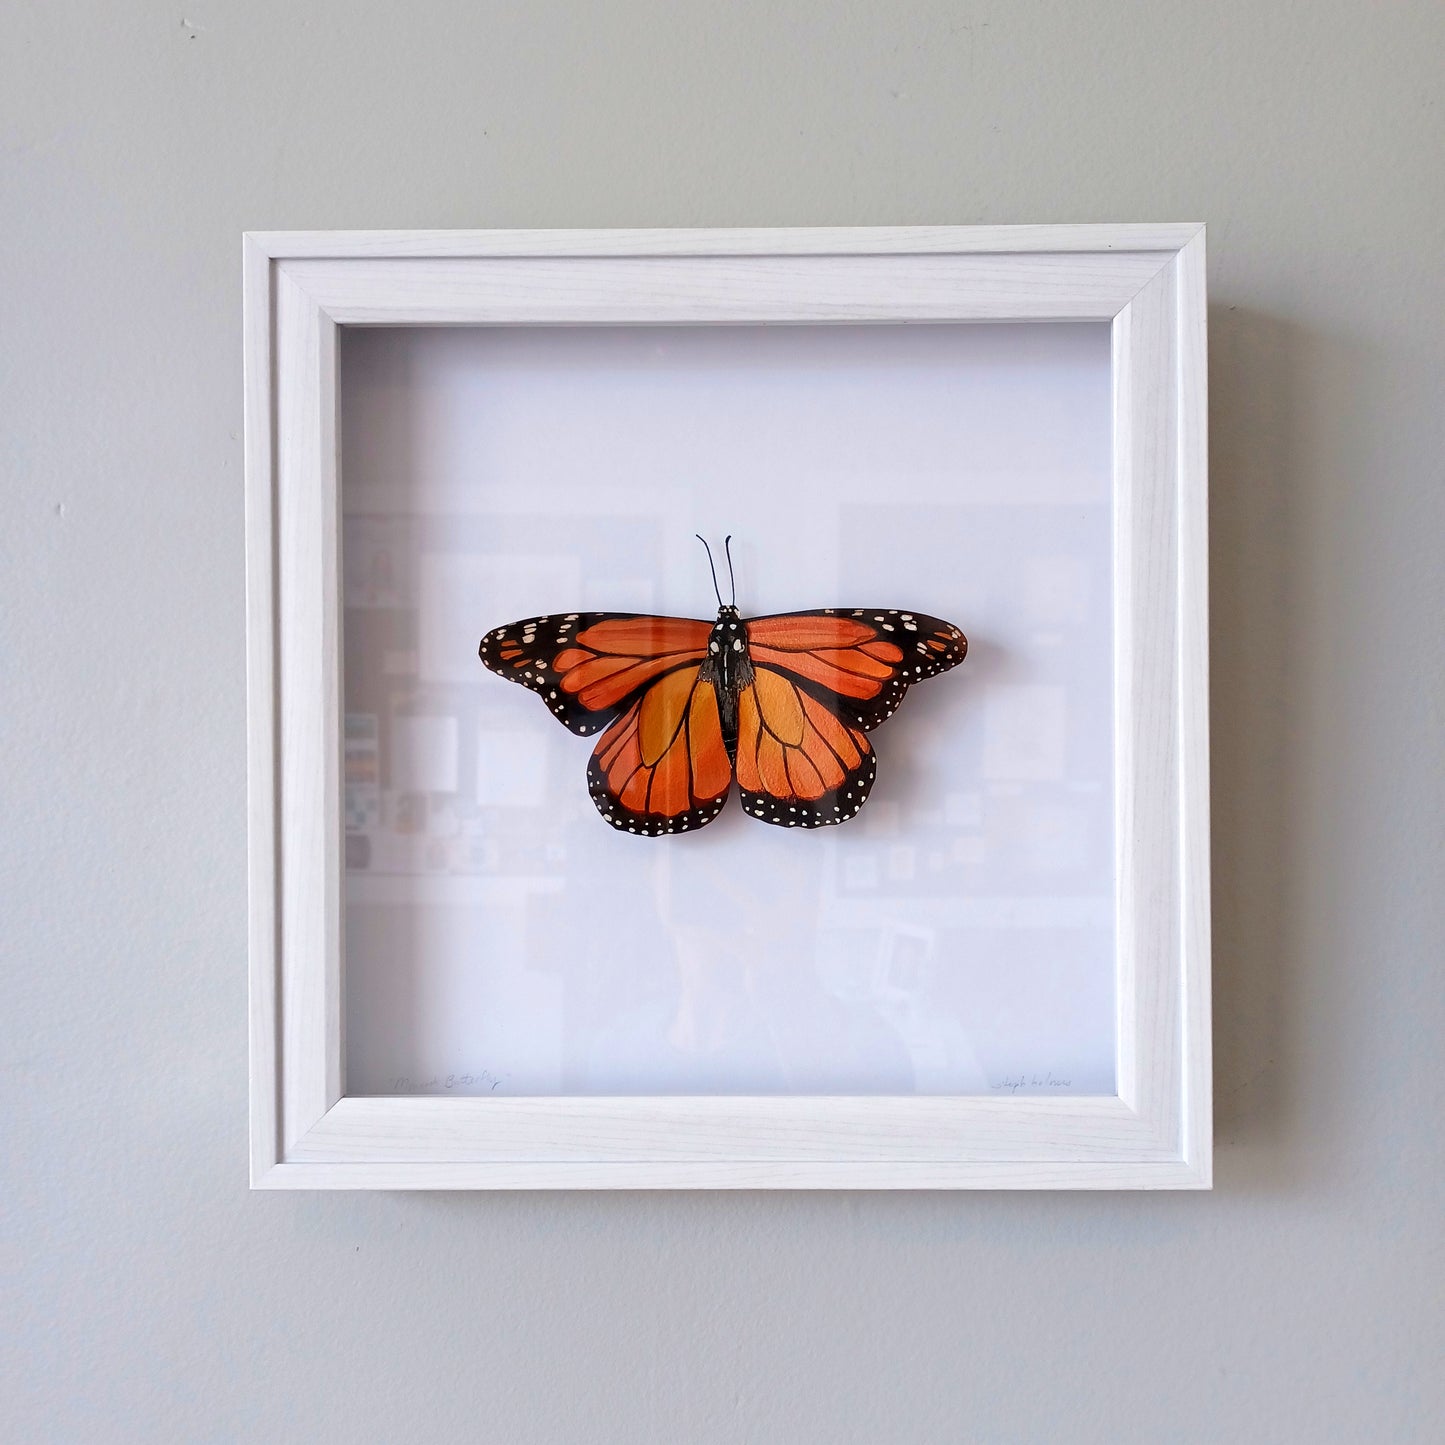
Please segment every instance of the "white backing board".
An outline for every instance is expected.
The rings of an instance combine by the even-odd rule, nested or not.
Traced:
[[[653,328],[343,329],[341,358],[346,750],[345,1017],[347,1093],[1113,1093],[1115,1048],[1109,327],[1052,324]],[[711,618],[717,608],[698,531],[717,543],[731,531],[743,615],[826,606],[898,607],[943,616],[966,631],[971,652],[960,668],[911,690],[898,714],[873,734],[879,779],[860,817],[839,828],[780,831],[744,817],[736,802],[699,833],[653,840],[616,833],[597,816],[584,785],[590,742],[560,728],[537,697],[485,671],[476,644],[489,628],[529,615],[605,608]]]

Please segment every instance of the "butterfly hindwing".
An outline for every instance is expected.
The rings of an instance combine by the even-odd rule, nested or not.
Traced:
[[[835,709],[781,671],[756,665],[751,682],[739,695],[736,770],[742,804],[747,814],[777,826],[814,828],[848,821],[863,806],[876,777],[876,760],[864,730],[841,719]]]
[[[650,684],[609,726],[597,742],[588,765],[588,790],[603,819],[620,831],[652,836],[690,831],[710,823],[722,811],[732,780],[732,766],[724,741],[716,690],[697,664],[676,669]]]
[[[537,693],[561,723],[574,733],[586,736],[598,733],[654,681],[676,669],[701,661],[711,627],[702,621],[635,614],[590,612],[547,615],[525,619],[487,633],[480,643],[479,656],[488,669]]]
[[[747,621],[749,651],[754,665],[769,666],[791,677],[805,690],[821,700],[844,721],[868,731],[892,716],[910,685],[947,671],[965,658],[968,643],[960,630],[943,619],[897,609],[838,609],[766,616]]]

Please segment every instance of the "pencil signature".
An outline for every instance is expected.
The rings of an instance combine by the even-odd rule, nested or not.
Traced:
[[[1047,1070],[1042,1073],[1032,1072],[1028,1073],[1006,1074],[989,1085],[992,1090],[1016,1093],[1023,1089],[1059,1089],[1072,1087],[1071,1078],[1059,1076]]]
[[[503,1082],[501,1078],[485,1069],[463,1072],[453,1072],[442,1075],[433,1074],[430,1078],[424,1080],[414,1079],[409,1076],[398,1076],[392,1080],[390,1092],[394,1094],[429,1094],[460,1090],[485,1090],[489,1092],[497,1090]]]

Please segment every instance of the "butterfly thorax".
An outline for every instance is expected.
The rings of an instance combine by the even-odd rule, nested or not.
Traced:
[[[712,684],[716,690],[723,733],[730,755],[734,750],[737,734],[738,701],[741,691],[752,683],[754,672],[748,650],[746,627],[735,606],[726,605],[719,608],[717,620],[709,636],[706,657],[700,671],[701,679]]]

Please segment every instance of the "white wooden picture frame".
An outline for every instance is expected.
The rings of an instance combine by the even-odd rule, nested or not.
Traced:
[[[250,233],[244,239],[248,684],[251,1181],[257,1188],[1209,1188],[1211,1132],[1205,271],[1203,227],[1191,224],[785,230]],[[1112,325],[1115,841],[1117,1094],[1106,1096],[347,1097],[343,1074],[338,403],[338,329],[343,326],[933,322],[1103,321]]]

